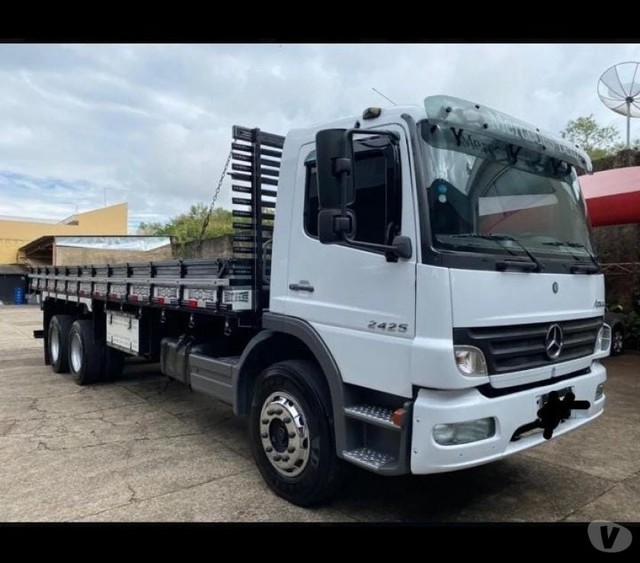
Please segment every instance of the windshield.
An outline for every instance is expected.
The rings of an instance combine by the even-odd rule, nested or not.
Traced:
[[[569,163],[544,155],[544,148],[539,152],[478,133],[426,122],[420,123],[430,181],[428,196],[433,246],[438,249],[526,256],[533,259],[562,258],[573,260],[589,260],[592,252],[584,204],[580,191],[575,170]]]

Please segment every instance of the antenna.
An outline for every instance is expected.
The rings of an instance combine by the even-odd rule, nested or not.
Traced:
[[[598,83],[598,94],[601,100],[606,107],[619,114],[626,116],[626,147],[630,149],[630,118],[635,117],[640,117],[640,62],[625,62],[616,64],[605,71],[601,76]]]
[[[377,88],[372,87],[372,90],[384,98],[395,106],[397,105],[395,102],[385,95],[376,89]]]

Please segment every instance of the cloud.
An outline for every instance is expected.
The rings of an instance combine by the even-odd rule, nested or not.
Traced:
[[[186,210],[193,202],[210,200],[228,151],[232,124],[255,126],[278,133],[361,112],[367,106],[389,104],[372,90],[373,86],[398,103],[420,103],[427,94],[448,93],[500,109],[557,133],[569,119],[593,113],[601,123],[623,128],[625,122],[600,104],[595,88],[600,74],[615,62],[640,59],[639,45],[488,45],[405,45],[401,44],[323,45],[84,45],[0,44],[0,209],[0,213],[59,218],[103,204],[105,188],[108,202],[129,201],[132,229],[141,221],[161,220]],[[231,195],[227,180],[219,204],[229,207]]]

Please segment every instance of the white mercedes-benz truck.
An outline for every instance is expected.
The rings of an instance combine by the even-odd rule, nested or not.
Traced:
[[[604,282],[590,242],[590,228],[576,170],[592,168],[588,156],[577,147],[497,111],[453,97],[429,96],[420,107],[367,108],[361,115],[290,132],[286,137],[234,126],[231,169],[235,236],[232,257],[164,262],[36,267],[30,274],[31,289],[41,297],[45,361],[58,373],[70,371],[78,385],[118,377],[128,354],[159,362],[162,372],[196,390],[231,404],[236,415],[246,418],[257,467],[275,493],[304,507],[329,499],[338,489],[348,463],[382,475],[425,474],[457,470],[497,460],[589,423],[603,413],[606,372],[600,360],[609,354],[610,329],[604,322]]]

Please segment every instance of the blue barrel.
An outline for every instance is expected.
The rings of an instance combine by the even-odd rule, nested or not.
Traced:
[[[14,290],[14,303],[18,305],[20,304],[24,304],[24,291],[23,287],[19,286],[17,286]]]

